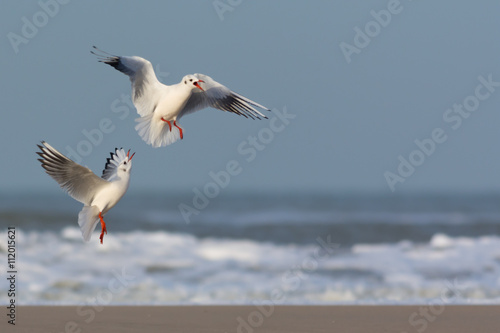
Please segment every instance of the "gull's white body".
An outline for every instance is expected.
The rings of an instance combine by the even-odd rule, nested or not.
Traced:
[[[116,205],[127,191],[130,180],[130,172],[132,163],[128,153],[126,154],[123,149],[116,149],[114,155],[112,152],[110,158],[108,158],[102,177],[98,177],[89,169],[80,165],[69,159],[47,143],[42,140],[42,146],[38,145],[41,151],[37,153],[43,159],[39,159],[47,173],[72,197],[85,205],[79,215],[78,222],[82,232],[83,240],[89,241],[92,233],[103,215]]]
[[[103,215],[105,214],[118,203],[126,192],[128,188],[130,180],[130,176],[128,175],[107,183],[95,193],[95,197],[88,203],[84,203],[85,205],[90,206],[96,206]]]
[[[109,65],[129,76],[132,86],[132,100],[141,118],[136,119],[136,129],[143,140],[155,147],[167,146],[182,137],[182,129],[175,123],[185,115],[208,107],[212,107],[254,119],[268,118],[253,107],[261,108],[269,111],[269,109],[234,92],[206,75],[200,74],[186,75],[178,84],[170,85],[165,85],[158,81],[151,63],[144,58],[133,56],[100,55],[92,52],[100,57],[100,61]]]
[[[158,110],[156,117],[159,117],[170,120],[179,120],[180,111],[183,109],[192,93],[192,89],[187,87],[183,84],[175,84],[177,85],[168,86],[168,89],[162,89],[162,90],[158,97],[156,109]]]

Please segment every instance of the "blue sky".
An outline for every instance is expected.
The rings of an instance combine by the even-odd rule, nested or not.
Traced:
[[[231,176],[228,191],[300,191],[405,193],[411,191],[496,192],[500,187],[500,114],[500,45],[498,38],[500,3],[496,1],[372,1],[368,2],[336,1],[134,1],[43,1],[3,2],[0,14],[2,119],[0,126],[2,149],[0,191],[57,191],[57,186],[43,171],[36,160],[36,144],[43,139],[66,154],[81,151],[81,162],[100,175],[107,156],[116,146],[137,151],[130,190],[138,191],[151,189],[188,192],[211,181],[213,175],[237,163],[240,169]],[[145,144],[134,130],[136,114],[129,101],[130,84],[126,76],[101,63],[89,52],[93,44],[117,55],[139,55],[151,61],[165,84],[177,83],[186,73],[205,73],[239,93],[273,109],[269,120],[254,121],[211,109],[182,118],[185,139],[165,148],[153,148]]]

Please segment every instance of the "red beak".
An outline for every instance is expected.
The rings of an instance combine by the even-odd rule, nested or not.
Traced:
[[[205,83],[204,82],[203,80],[199,80],[199,81],[194,83],[195,86],[201,90],[204,91],[204,90],[199,84],[199,82]]]
[[[135,154],[135,152],[131,155],[133,156],[129,156],[130,152],[130,148],[127,153],[127,157],[129,158],[129,161],[132,159]]]

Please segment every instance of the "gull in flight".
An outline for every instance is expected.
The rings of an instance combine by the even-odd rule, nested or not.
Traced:
[[[206,75],[200,74],[185,75],[179,83],[168,86],[158,81],[151,62],[138,56],[114,56],[95,47],[91,53],[99,57],[99,61],[109,65],[129,76],[132,86],[132,100],[140,117],[135,120],[138,124],[134,127],[143,140],[154,147],[161,147],[174,143],[179,139],[183,139],[183,130],[178,123],[182,116],[210,107],[229,112],[248,118],[255,119],[268,118],[254,107],[270,111],[269,109],[253,101],[234,92]]]
[[[103,219],[103,215],[116,205],[128,189],[130,178],[130,174],[132,163],[131,161],[135,153],[130,156],[130,149],[127,153],[122,149],[116,149],[107,160],[101,179],[89,169],[76,163],[68,158],[44,141],[41,141],[42,145],[37,145],[41,151],[36,153],[42,158],[38,159],[48,175],[52,177],[68,194],[76,200],[84,204],[83,208],[78,215],[78,221],[84,241],[88,242],[99,221],[101,222],[101,226],[100,243],[103,243],[104,232],[107,234],[106,225]]]

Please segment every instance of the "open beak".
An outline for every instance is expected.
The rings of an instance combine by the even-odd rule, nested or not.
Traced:
[[[135,152],[131,155],[133,156],[129,156],[130,152],[130,148],[127,153],[127,158],[128,156],[129,161],[132,160],[132,159],[135,154]]]
[[[194,83],[195,86],[201,90],[204,91],[204,90],[199,84],[199,82],[205,83],[204,82],[203,80],[199,80],[199,81]]]

